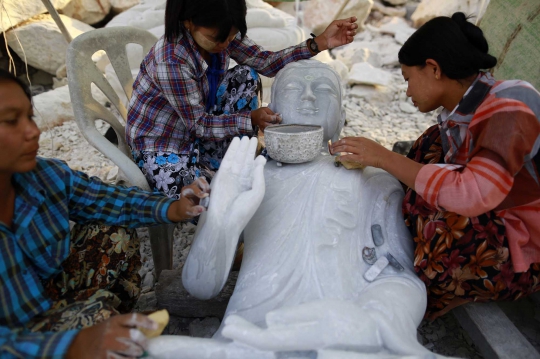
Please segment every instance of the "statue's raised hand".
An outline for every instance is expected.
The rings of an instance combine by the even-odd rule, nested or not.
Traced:
[[[211,197],[208,215],[209,220],[223,219],[230,230],[241,232],[258,208],[264,196],[264,180],[263,169],[266,162],[265,158],[260,156],[255,159],[258,140],[254,138],[243,137],[242,140],[235,138],[229,147],[211,186]]]
[[[217,295],[223,287],[228,277],[240,235],[243,230],[258,208],[264,196],[265,191],[264,172],[265,158],[261,156],[255,157],[258,139],[245,137],[241,140],[235,137],[226,153],[219,169],[211,184],[210,201],[208,211],[201,215],[193,243],[182,273],[183,284],[190,294],[201,299],[208,299]]]

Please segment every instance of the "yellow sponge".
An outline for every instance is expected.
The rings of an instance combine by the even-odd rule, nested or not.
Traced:
[[[344,161],[340,160],[340,156],[336,156],[335,159],[335,165],[338,167],[342,165],[344,167],[349,170],[352,169],[363,169],[367,166],[351,161]],[[334,154],[331,150],[332,141],[328,139],[328,150],[331,155],[335,155]]]
[[[335,162],[337,165],[341,165],[344,167],[349,170],[354,169],[363,169],[367,166],[352,161],[340,160],[340,156],[338,156],[335,158]]]
[[[147,316],[158,324],[158,329],[154,330],[150,330],[142,328],[138,329],[148,338],[153,338],[159,336],[163,331],[167,325],[169,321],[169,314],[167,310],[163,309],[164,310],[157,311]]]

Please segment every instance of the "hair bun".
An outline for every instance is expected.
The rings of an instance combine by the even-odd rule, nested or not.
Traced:
[[[467,19],[468,20],[466,15],[462,12],[455,12],[451,17],[451,19],[455,22],[461,27],[465,26],[465,23],[468,23]]]
[[[462,12],[455,12],[451,18],[459,27],[470,43],[476,48],[483,53],[486,54],[488,53],[488,44],[483,34],[483,31],[479,27],[468,21],[471,16],[467,16]]]

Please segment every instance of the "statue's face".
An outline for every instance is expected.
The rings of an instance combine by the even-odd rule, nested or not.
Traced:
[[[272,107],[274,111],[282,114],[283,118],[283,124],[302,124],[319,125],[324,128],[324,133],[325,141],[332,139],[340,127],[341,111],[341,101],[338,81],[335,75],[330,70],[320,67],[306,67],[300,68],[295,68],[287,69],[286,72],[273,87],[274,95]]]

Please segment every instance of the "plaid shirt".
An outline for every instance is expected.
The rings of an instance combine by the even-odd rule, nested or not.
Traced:
[[[251,115],[248,109],[233,114],[213,115],[207,113],[205,104],[209,91],[209,85],[206,72],[209,67],[196,48],[194,41],[190,34],[184,31],[174,43],[170,43],[163,36],[153,47],[142,62],[139,73],[133,87],[133,93],[129,106],[126,130],[127,141],[134,151],[172,152],[178,154],[189,154],[190,143],[196,138],[201,138],[207,141],[219,141],[242,134],[251,134],[253,130],[251,124]],[[265,51],[246,36],[241,40],[239,33],[224,52],[219,53],[222,70],[228,70],[230,58],[243,65],[248,65],[264,76],[272,77],[288,63],[312,57],[305,41],[299,45],[276,52]]]
[[[34,316],[44,313],[51,308],[51,301],[45,295],[42,281],[61,272],[61,265],[70,252],[70,231],[69,220],[81,223],[96,221],[111,225],[119,225],[133,227],[169,222],[166,215],[169,206],[173,201],[161,195],[145,193],[135,188],[115,187],[107,185],[94,177],[90,178],[83,173],[73,171],[62,161],[38,158],[37,168],[33,171],[13,175],[16,192],[14,218],[10,229],[0,221],[0,276],[1,280],[0,293],[0,358],[63,358],[67,350],[78,330],[58,332],[31,333],[23,328]]]

